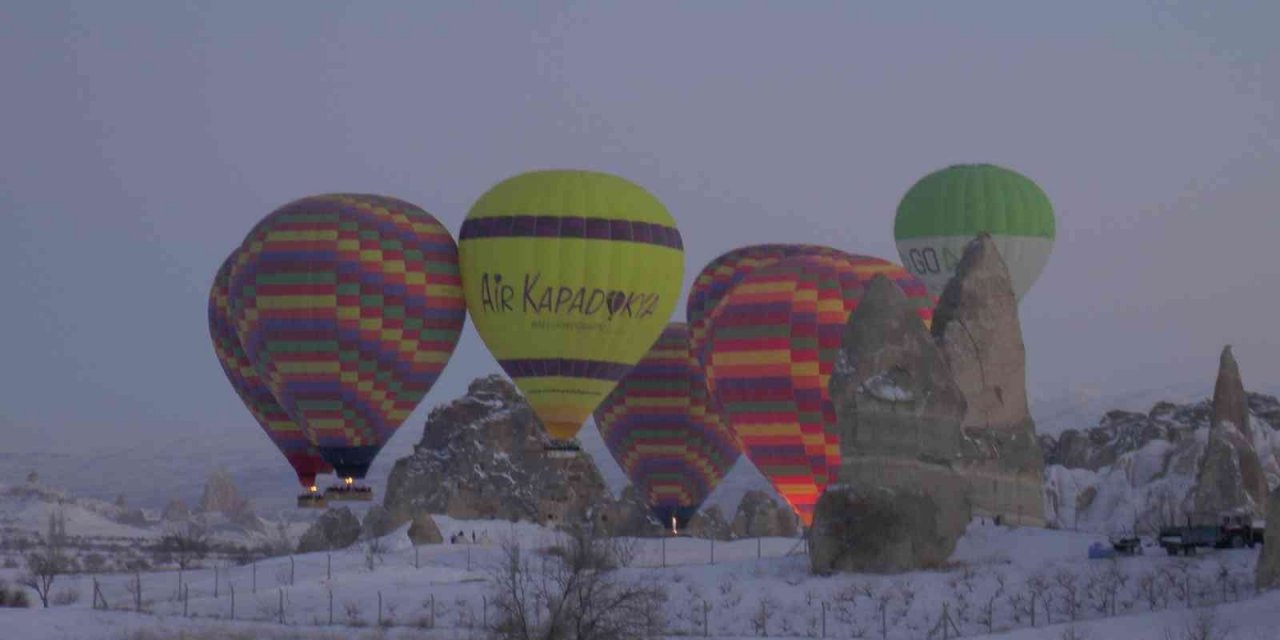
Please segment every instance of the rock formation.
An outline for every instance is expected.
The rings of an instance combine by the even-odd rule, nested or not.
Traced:
[[[949,557],[966,523],[962,521],[957,534],[951,505],[946,503],[963,492],[963,488],[940,493],[920,488],[889,488],[868,483],[862,486],[836,485],[829,486],[815,506],[814,524],[810,531],[809,552],[811,570],[817,574],[828,574],[836,571],[866,573],[897,573],[940,566]]]
[[[841,349],[828,388],[836,410],[842,461],[836,485],[819,498],[810,534],[810,564],[815,573],[838,571],[905,571],[937,565],[949,556],[971,517],[964,480],[953,467],[961,456],[960,426],[967,406],[942,354],[901,290],[883,275],[872,280],[846,326]]]
[[[726,520],[718,506],[712,505],[698,511],[690,520],[685,532],[694,537],[718,540],[728,540],[732,538],[732,528]]]
[[[430,515],[424,512],[420,512],[412,518],[407,534],[412,544],[416,545],[433,544],[440,544],[444,543],[444,538],[438,526]]]
[[[789,507],[779,504],[763,491],[752,490],[745,493],[740,501],[731,527],[733,535],[738,538],[769,537],[792,537],[798,534],[798,521],[794,513]]]
[[[412,455],[396,461],[388,479],[384,502],[394,528],[422,513],[438,513],[461,519],[520,519],[553,525],[588,518],[595,508],[607,502],[608,491],[590,458],[584,454],[569,460],[548,458],[542,453],[546,435],[526,401],[509,381],[497,374],[472,381],[464,397],[431,410],[422,437]]]
[[[218,470],[211,474],[204,488],[198,511],[205,514],[220,513],[230,517],[250,510],[250,506],[247,500],[240,496],[232,478],[226,470]]]
[[[182,499],[174,498],[167,503],[162,512],[161,519],[166,522],[180,522],[188,520],[191,515],[190,510]]]
[[[1043,459],[1028,408],[1025,377],[1025,352],[1014,294],[1006,265],[988,234],[980,234],[967,248],[954,275],[942,293],[933,318],[932,333],[943,353],[967,405],[962,425],[962,474],[967,478],[974,514],[1001,518],[1004,522],[1044,526]]]
[[[362,537],[367,538],[372,538],[381,537],[386,535],[396,528],[392,523],[390,514],[382,505],[372,505],[366,513],[362,525]]]
[[[606,500],[594,513],[595,521],[600,531],[611,536],[629,536],[646,537],[663,535],[663,529],[653,517],[644,501],[637,493],[634,485],[627,485],[617,500]]]
[[[1041,436],[1046,461],[1045,484],[1046,515],[1050,525],[1106,533],[1135,528],[1142,534],[1154,534],[1160,526],[1182,523],[1196,511],[1194,496],[1199,472],[1206,458],[1213,415],[1213,402],[1206,400],[1184,404],[1158,402],[1146,413],[1127,411],[1109,411],[1096,427],[1082,430],[1069,429],[1057,437]],[[1280,485],[1280,400],[1265,394],[1245,393],[1254,438],[1256,454],[1269,487]],[[1207,517],[1196,513],[1196,519]],[[1217,514],[1207,514],[1213,520]]]
[[[1212,405],[1212,418],[1206,450],[1198,471],[1194,495],[1193,518],[1208,523],[1216,522],[1220,514],[1226,512],[1244,512],[1256,515],[1262,515],[1267,499],[1267,479],[1254,444],[1248,402],[1237,364],[1228,345],[1222,352]]]
[[[1264,543],[1255,570],[1255,585],[1258,591],[1280,587],[1280,544],[1276,544],[1280,539],[1280,488],[1270,492],[1266,510],[1266,528],[1264,534]]]
[[[301,537],[298,547],[298,553],[343,549],[357,542],[361,534],[361,524],[349,507],[344,507],[327,509]]]

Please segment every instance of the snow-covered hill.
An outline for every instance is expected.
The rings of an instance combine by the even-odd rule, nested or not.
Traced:
[[[1191,607],[1218,606],[1217,624],[1231,623],[1242,640],[1280,624],[1280,594],[1256,596],[1250,587],[1256,550],[1211,551],[1193,559],[1175,559],[1158,552],[1111,562],[1086,560],[1085,551],[1100,536],[1042,529],[1014,529],[973,524],[944,569],[889,576],[864,575],[810,576],[800,541],[782,538],[716,543],[701,539],[631,540],[633,559],[615,575],[624,584],[657,586],[665,593],[665,602],[654,610],[667,638],[823,637],[847,637],[924,638],[946,618],[964,638],[1012,630],[1017,638],[1060,638],[1073,617],[1097,638],[1119,637],[1158,640],[1188,624]],[[60,578],[57,588],[71,604],[44,610],[0,610],[0,629],[31,640],[176,635],[180,630],[192,638],[226,637],[233,632],[259,638],[484,638],[484,625],[496,619],[494,570],[505,562],[500,543],[516,542],[531,559],[562,537],[532,524],[436,518],[442,531],[476,530],[489,544],[409,546],[403,527],[385,537],[378,546],[359,545],[343,551],[282,557],[191,571],[84,575]],[[93,611],[95,579],[110,611]],[[1033,593],[1037,599],[1034,630],[1029,607]],[[12,579],[13,571],[0,570],[0,579]],[[379,625],[376,635],[359,629]]]
[[[1106,414],[1097,426],[1087,430],[1067,430],[1057,437],[1041,437],[1046,457],[1045,483],[1046,513],[1051,523],[1064,528],[1098,532],[1116,532],[1136,529],[1149,532],[1166,523],[1181,522],[1190,509],[1187,498],[1195,486],[1197,470],[1207,442],[1211,410],[1208,400],[1182,404],[1158,402],[1147,413],[1114,410]],[[1280,486],[1280,403],[1274,396],[1248,393],[1253,443],[1270,487]]]

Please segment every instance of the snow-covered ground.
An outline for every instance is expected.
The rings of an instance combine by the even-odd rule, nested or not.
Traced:
[[[757,637],[764,632],[775,638],[821,637],[824,618],[828,637],[926,638],[946,613],[965,637],[980,637],[990,629],[1017,638],[1059,638],[1072,614],[1092,638],[1164,639],[1165,629],[1182,629],[1196,607],[1215,605],[1219,621],[1234,626],[1234,639],[1270,638],[1280,623],[1280,594],[1255,595],[1251,588],[1256,550],[1208,551],[1193,559],[1167,557],[1157,550],[1115,561],[1086,559],[1086,549],[1100,536],[1040,529],[973,524],[945,569],[890,576],[810,576],[800,540],[779,538],[715,543],[691,538],[632,540],[634,558],[618,575],[627,581],[652,581],[664,586],[668,600],[662,614],[670,637]],[[533,524],[487,521],[461,521],[437,517],[442,533],[475,532],[480,544],[411,547],[403,528],[386,536],[375,553],[365,544],[334,553],[315,553],[198,570],[62,577],[54,590],[75,603],[44,610],[0,609],[0,638],[174,638],[179,630],[198,637],[326,638],[358,637],[357,628],[388,625],[386,638],[476,638],[492,614],[490,573],[503,559],[500,543],[513,540],[529,551],[552,544],[559,534]],[[112,611],[93,611],[94,581]],[[1036,628],[1032,629],[1029,606],[1033,592],[1037,597]],[[0,578],[13,584],[17,570],[0,570]],[[129,612],[140,602],[143,613]]]

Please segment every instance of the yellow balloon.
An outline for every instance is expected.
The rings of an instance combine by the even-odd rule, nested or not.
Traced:
[[[675,222],[661,202],[643,188],[615,175],[578,170],[546,170],[521,174],[502,181],[483,194],[471,208],[459,234],[459,258],[468,313],[487,347],[520,389],[553,440],[571,440],[594,409],[657,340],[675,308],[683,280],[683,247]]]

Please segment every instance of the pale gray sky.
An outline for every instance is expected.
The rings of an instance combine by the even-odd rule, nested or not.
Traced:
[[[437,214],[455,233],[471,202],[492,183],[529,168],[574,167],[612,171],[643,184],[667,204],[679,222],[687,248],[686,284],[709,259],[734,246],[767,241],[816,242],[896,260],[891,219],[902,192],[927,172],[957,162],[994,162],[1022,171],[1043,186],[1058,210],[1058,243],[1045,273],[1021,306],[1033,394],[1049,397],[1076,387],[1135,389],[1202,379],[1209,394],[1220,345],[1233,343],[1250,387],[1280,383],[1280,346],[1274,336],[1280,273],[1280,199],[1278,2],[1253,2],[703,2],[93,2],[29,0],[0,7],[0,449],[89,449],[162,436],[205,442],[266,442],[226,382],[209,346],[204,306],[213,271],[257,219],[286,201],[316,192],[371,191],[408,199]],[[427,409],[496,367],[471,328],[439,383],[409,423],[415,438]]]

